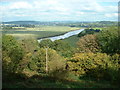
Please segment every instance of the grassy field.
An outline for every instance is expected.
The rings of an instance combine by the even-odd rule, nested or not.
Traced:
[[[6,34],[15,36],[17,38],[27,38],[31,37],[38,38],[52,36],[62,34],[69,31],[74,30],[80,29],[81,28],[74,27],[60,26],[40,26],[42,27],[28,28],[24,28],[22,29],[16,28],[9,30],[3,30],[5,31],[2,30],[3,33]]]

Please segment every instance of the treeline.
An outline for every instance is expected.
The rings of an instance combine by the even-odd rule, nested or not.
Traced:
[[[117,26],[118,24],[118,22],[108,21],[104,21],[90,22],[71,22],[73,21],[69,22],[71,21],[65,21],[67,22],[63,21],[59,22],[60,21],[46,22],[32,21],[14,21],[12,22],[2,22],[3,25],[0,25],[5,29],[15,27],[28,27],[32,28],[42,26],[40,25],[49,26],[62,26],[77,27],[91,28],[98,27],[102,27]]]
[[[88,34],[93,34],[97,32],[98,32],[102,31],[100,29],[96,29],[90,28],[91,29],[88,28],[78,34],[78,37],[81,37]]]
[[[35,28],[37,26],[29,24],[21,25],[23,24],[19,25],[15,24],[17,25],[3,25],[1,26],[3,30],[9,30],[13,29],[13,30],[16,29],[14,30],[18,29],[22,29],[25,28],[23,29],[28,28]],[[16,28],[14,28],[14,27],[15,27]]]
[[[117,26],[119,24],[117,22],[107,21],[99,21],[97,22],[80,22],[66,23],[58,23],[57,25],[67,26],[74,27],[82,27],[89,28],[100,27],[104,27]]]
[[[7,83],[7,78],[9,75],[9,73],[17,73],[27,75],[25,76],[30,77],[37,74],[37,75],[41,75],[46,74],[52,77],[58,78],[61,79],[68,79],[67,76],[70,73],[72,73],[80,78],[85,78],[83,77],[92,78],[96,80],[105,80],[109,81],[113,84],[115,84],[119,85],[120,77],[120,46],[120,38],[118,35],[118,29],[117,27],[113,27],[111,28],[106,28],[106,30],[103,30],[98,33],[88,34],[81,37],[77,43],[78,48],[74,48],[65,42],[58,40],[53,42],[50,40],[44,40],[39,43],[35,40],[25,40],[17,41],[14,37],[7,35],[3,35],[2,40],[2,52],[3,58],[2,56],[3,68],[3,78]]]

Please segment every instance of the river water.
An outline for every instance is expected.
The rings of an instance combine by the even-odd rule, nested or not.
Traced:
[[[68,32],[62,35],[50,37],[44,38],[39,39],[38,42],[40,42],[42,40],[49,39],[53,41],[63,39],[67,38],[71,36],[76,35],[83,31],[85,29],[78,29],[80,30],[76,30]]]

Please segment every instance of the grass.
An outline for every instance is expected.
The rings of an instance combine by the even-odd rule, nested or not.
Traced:
[[[3,86],[3,88],[115,88],[118,86],[111,85],[109,82],[103,81],[102,82],[89,80],[80,80],[82,79],[77,80],[71,79],[70,81],[69,79],[67,80],[63,79],[65,80],[61,79],[57,79],[53,77],[48,76],[44,75],[46,76],[35,75],[29,78],[26,78],[26,79],[22,77],[22,78],[18,75],[19,76],[12,75],[11,79],[10,77],[7,77],[7,81],[6,83],[4,79]]]
[[[27,39],[38,37],[34,34],[5,34],[7,35],[11,35],[17,38],[25,39],[29,38]]]
[[[5,31],[2,30],[3,33],[6,34],[12,35],[17,38],[22,38],[27,36],[28,37],[32,37],[37,38],[46,37],[53,36],[57,35],[62,34],[69,31],[74,30],[80,29],[81,28],[74,27],[60,26],[40,26],[42,27],[28,28],[19,29],[15,28],[10,30],[3,30]]]

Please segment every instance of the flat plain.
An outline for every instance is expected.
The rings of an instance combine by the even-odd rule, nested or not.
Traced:
[[[66,32],[72,31],[73,30],[77,30],[81,28],[75,27],[61,26],[40,26],[38,27],[32,28],[30,28],[26,27],[28,28],[23,28],[15,27],[11,29],[2,30],[3,34],[11,35],[17,38],[17,39],[26,38],[39,38],[53,36],[62,34]]]

